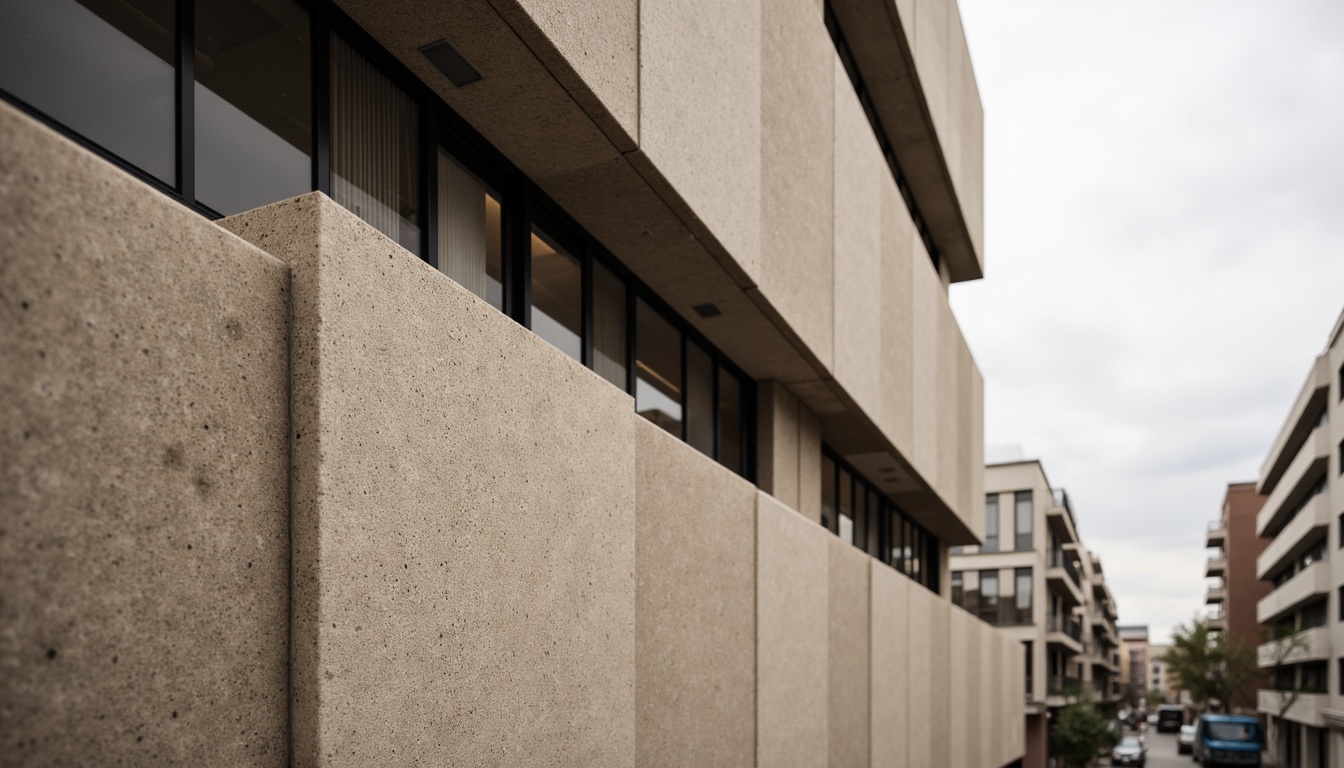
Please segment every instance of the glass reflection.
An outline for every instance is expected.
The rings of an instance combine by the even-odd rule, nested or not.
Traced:
[[[0,87],[69,128],[167,184],[176,185],[175,13],[173,0],[5,0],[0,3]]]
[[[498,309],[503,310],[500,206],[496,195],[482,182],[463,168],[445,152],[438,152],[438,220],[438,257],[440,271]]]
[[[582,270],[579,260],[567,253],[542,232],[534,229],[531,239],[531,282],[532,298],[531,327],[534,332],[574,359],[582,360]]]
[[[273,0],[263,3],[234,0],[195,0],[195,167],[197,200],[225,216],[308,192],[311,187],[311,126],[309,19],[306,11],[291,0]]]
[[[636,408],[638,413],[677,437],[681,437],[682,421],[682,395],[681,388],[682,370],[681,337],[679,331],[641,299],[637,302],[636,321]]]

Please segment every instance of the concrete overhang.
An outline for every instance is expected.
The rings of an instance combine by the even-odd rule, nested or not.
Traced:
[[[1328,469],[1331,447],[1330,437],[1325,426],[1317,426],[1310,431],[1281,475],[1279,481],[1267,498],[1256,519],[1256,532],[1258,536],[1270,538],[1276,537],[1280,530],[1309,498]]]
[[[1330,386],[1330,375],[1327,358],[1323,355],[1317,357],[1296,399],[1288,417],[1275,440],[1261,467],[1257,492],[1266,495],[1271,494],[1313,429],[1317,426],[1315,416],[1324,406]]]
[[[831,7],[848,44],[879,121],[932,238],[942,254],[952,283],[983,278],[983,189],[976,169],[983,166],[983,113],[955,0],[921,0],[902,16],[894,0],[831,0]],[[978,129],[973,137],[960,134]],[[959,174],[957,165],[970,165]],[[951,110],[957,111],[959,120],[952,119]],[[925,13],[930,21],[915,19]]]
[[[1266,580],[1274,573],[1315,546],[1328,531],[1330,520],[1329,495],[1322,493],[1315,496],[1283,527],[1257,558],[1256,579]]]

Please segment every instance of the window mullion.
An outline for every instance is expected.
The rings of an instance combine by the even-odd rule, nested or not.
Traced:
[[[176,0],[176,151],[177,191],[187,205],[195,205],[195,121],[194,90],[195,86],[194,57],[194,0]]]

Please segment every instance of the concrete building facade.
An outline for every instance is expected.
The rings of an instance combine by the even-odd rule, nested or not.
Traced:
[[[22,0],[0,12],[0,399],[4,404],[0,513],[3,734],[15,764],[773,766],[1004,766],[1025,754],[1022,646],[949,602],[948,549],[983,540],[982,381],[947,301],[950,284],[982,276],[982,110],[954,0],[704,3],[611,1],[563,8],[527,0],[415,3],[176,0]]]
[[[1270,585],[1259,578],[1258,560],[1270,541],[1257,535],[1256,519],[1265,502],[1265,496],[1257,492],[1255,483],[1229,483],[1224,498],[1220,518],[1209,525],[1205,542],[1209,552],[1205,573],[1207,580],[1206,591],[1207,619],[1211,633],[1216,632],[1230,640],[1258,645],[1265,640],[1256,613],[1258,603],[1270,592]],[[1229,711],[1254,714],[1257,706],[1255,689],[1250,688],[1233,697]]]
[[[1344,484],[1341,480],[1344,436],[1344,312],[1329,333],[1324,351],[1313,361],[1306,380],[1261,467],[1256,490],[1267,498],[1256,518],[1256,533],[1269,541],[1255,563],[1257,574],[1271,589],[1257,604],[1257,619],[1274,638],[1259,647],[1260,666],[1272,675],[1271,687],[1258,691],[1258,710],[1268,718],[1270,745],[1281,765],[1292,767],[1337,764],[1344,754],[1344,659],[1338,658],[1344,647],[1344,563],[1337,555],[1344,538]]]
[[[1027,742],[1023,764],[1033,768],[1047,765],[1049,725],[1052,715],[1086,689],[1102,707],[1112,710],[1119,699],[1115,604],[1106,586],[1099,558],[1081,544],[1068,494],[1051,486],[1039,460],[989,464],[985,469],[986,507],[986,535],[982,545],[954,549],[950,561],[952,600],[1020,644],[1025,675],[1025,727]]]
[[[1118,626],[1118,633],[1121,641],[1120,658],[1120,675],[1124,691],[1124,697],[1129,706],[1135,708],[1143,708],[1148,687],[1149,665],[1149,633],[1147,625]]]

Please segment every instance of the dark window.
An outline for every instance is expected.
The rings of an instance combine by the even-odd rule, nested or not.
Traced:
[[[331,186],[332,198],[412,253],[420,254],[420,203],[419,108],[416,102],[342,38],[334,33],[331,40],[330,97]]]
[[[1015,502],[1015,550],[1020,551],[1029,551],[1034,549],[1033,538],[1033,504],[1031,491],[1019,491],[1014,494]]]
[[[681,374],[682,364],[680,335],[672,325],[641,299],[637,306],[636,408],[638,413],[672,434],[680,437],[682,419]]]
[[[999,530],[999,494],[989,494],[986,499],[986,510],[985,525],[986,535],[984,544],[980,551],[986,553],[997,552],[999,548],[998,542]]]
[[[714,424],[715,412],[714,389],[714,363],[710,355],[694,342],[688,339],[685,343],[686,357],[686,441],[709,457],[714,455]]]
[[[979,615],[982,620],[992,624],[999,624],[999,585],[998,580],[999,576],[997,570],[983,570],[979,572],[980,588],[980,598]]]
[[[725,467],[740,474],[744,474],[743,453],[743,405],[740,379],[720,365],[718,371],[718,459]]]
[[[626,389],[628,380],[626,358],[628,346],[627,331],[627,290],[623,281],[601,263],[593,261],[592,342],[592,368],[602,377],[619,388]]]
[[[1340,474],[1344,475],[1344,441],[1341,441],[1339,448],[1339,470]]]
[[[1338,603],[1339,621],[1344,622],[1344,587],[1340,587],[1338,590]]]
[[[965,601],[963,573],[959,571],[954,571],[950,575],[951,602],[955,605],[965,608]]]
[[[1321,600],[1303,608],[1300,615],[1301,630],[1324,626],[1327,624],[1327,612],[1328,600]]]
[[[842,468],[839,475],[838,516],[838,534],[843,541],[853,544],[854,538],[853,484],[852,475],[846,470]]]
[[[1026,694],[1030,697],[1033,692],[1033,684],[1034,654],[1033,641],[1023,641],[1025,660],[1025,670]]]
[[[940,590],[941,549],[939,540],[910,519],[901,509],[828,447],[823,446],[822,475],[821,524],[843,540],[863,549],[875,558],[895,568],[934,592]],[[973,599],[973,591],[964,597],[967,602]]]
[[[535,228],[531,236],[531,330],[575,360],[581,360],[583,347],[582,270],[580,261],[545,233]],[[664,322],[673,338],[677,338],[677,333]]]
[[[1031,568],[1015,568],[1014,623],[1021,624],[1028,624],[1033,622],[1033,597],[1032,593],[1033,579],[1033,573]]]
[[[822,464],[822,481],[821,522],[822,526],[834,532],[836,528],[835,522],[837,495],[836,476],[837,468],[835,462],[829,456],[823,455]]]
[[[170,186],[176,185],[176,17],[174,0],[7,0],[0,4],[0,88],[130,164]]]
[[[195,194],[199,202],[226,216],[308,192],[312,185],[311,152],[310,24],[307,11],[291,0],[195,0],[195,121]]]
[[[1308,693],[1327,693],[1328,677],[1328,667],[1326,662],[1309,662],[1301,665],[1300,685],[1299,690]]]
[[[447,152],[441,149],[437,156],[437,232],[438,266],[442,272],[499,310],[503,310],[502,228],[500,195],[460,164]],[[619,359],[624,360],[623,348]],[[623,376],[619,385],[624,387]]]

